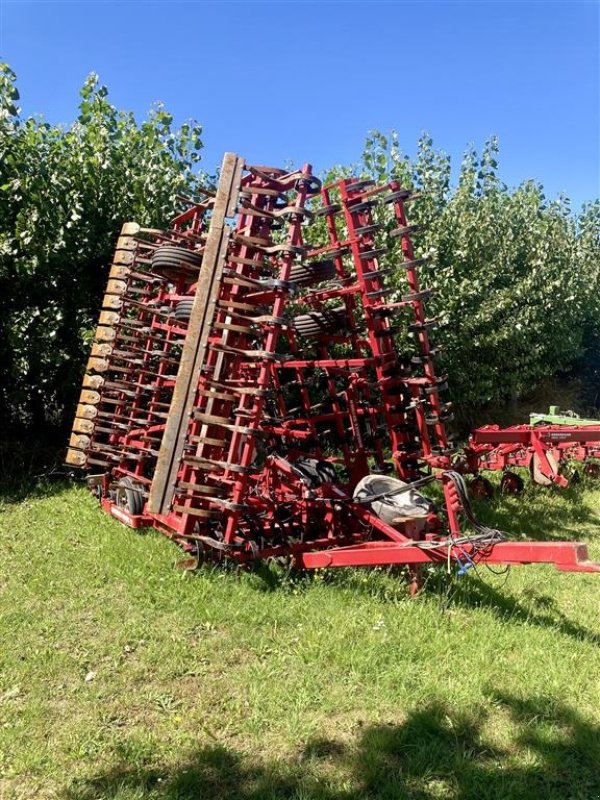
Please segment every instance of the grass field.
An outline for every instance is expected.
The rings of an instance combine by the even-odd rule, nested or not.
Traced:
[[[423,595],[411,601],[401,577],[386,571],[323,573],[297,580],[204,569],[193,575],[176,570],[179,550],[155,533],[137,534],[104,515],[85,489],[56,484],[23,496],[6,492],[1,508],[2,567],[0,571],[0,798],[208,800],[212,798],[357,800],[361,798],[497,798],[587,800],[600,797],[600,575],[558,573],[548,566],[514,568],[506,579],[483,571],[449,582],[442,573],[433,574]],[[524,499],[504,498],[478,510],[482,518],[518,535],[588,541],[592,555],[600,558],[600,489],[588,483],[565,491],[529,489]]]

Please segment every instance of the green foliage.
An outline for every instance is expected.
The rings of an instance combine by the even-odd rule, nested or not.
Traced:
[[[407,208],[411,222],[422,223],[425,232],[418,241],[419,253],[432,256],[430,271],[424,274],[423,283],[437,290],[437,297],[428,309],[441,322],[435,338],[444,344],[443,370],[448,372],[455,402],[463,408],[478,408],[490,402],[516,397],[543,379],[570,370],[592,344],[594,331],[600,328],[599,283],[600,267],[600,201],[585,206],[578,217],[572,214],[566,197],[547,202],[541,186],[529,180],[511,191],[498,178],[498,140],[491,138],[480,153],[472,149],[465,154],[455,188],[451,186],[451,160],[444,152],[435,151],[430,136],[420,138],[414,162],[401,154],[395,133],[389,139],[376,131],[369,136],[359,169],[364,176],[371,176],[379,182],[394,179],[424,194]]]
[[[81,372],[116,236],[123,222],[131,218],[149,226],[163,226],[176,206],[177,193],[193,193],[197,185],[201,127],[192,122],[174,130],[172,117],[158,104],[142,123],[111,105],[95,74],[82,87],[78,120],[68,128],[49,125],[40,119],[20,117],[14,72],[0,64],[0,419],[36,428],[68,418],[78,392]],[[565,197],[548,202],[540,185],[529,180],[511,191],[498,178],[498,141],[492,137],[480,152],[468,150],[454,182],[449,155],[435,149],[431,137],[422,135],[413,160],[401,151],[397,134],[370,132],[360,164],[333,167],[325,176],[325,181],[356,174],[383,182],[393,179],[422,193],[408,208],[410,221],[422,224],[425,232],[418,242],[418,253],[432,256],[432,265],[422,282],[438,291],[428,310],[441,321],[434,338],[444,345],[442,369],[449,374],[455,406],[467,416],[489,403],[514,398],[544,379],[578,368],[594,383],[600,373],[600,335],[600,201],[595,200],[574,216]],[[323,237],[326,225],[322,219],[307,236],[311,242]],[[393,224],[387,206],[377,212],[390,228]]]
[[[68,128],[52,126],[39,119],[20,117],[14,73],[5,65],[0,65],[0,415],[7,421],[41,427],[49,422],[58,422],[78,392],[87,334],[94,325],[115,239],[123,222],[131,218],[147,226],[163,225],[176,206],[176,193],[193,191],[197,178],[194,172],[202,145],[200,126],[191,122],[174,131],[171,116],[158,104],[139,125],[132,114],[117,110],[107,99],[107,91],[92,74],[82,87],[78,120]]]
[[[598,574],[563,573],[545,565],[529,565],[499,577],[484,569],[450,581],[441,566],[418,599],[410,599],[406,583],[395,569],[321,571],[299,582],[267,582],[261,575],[207,566],[191,575],[173,567],[182,554],[158,532],[135,533],[104,513],[85,489],[45,482],[18,502],[4,502],[4,485],[0,483],[0,534],[4,546],[0,599],[0,795],[6,800],[335,800],[590,800],[600,793]],[[486,524],[527,535],[587,541],[593,558],[600,556],[600,489],[585,477],[578,486],[555,491],[527,485],[526,498],[500,497],[476,510]]]

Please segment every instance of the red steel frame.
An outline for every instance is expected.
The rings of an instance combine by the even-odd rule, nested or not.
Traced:
[[[166,233],[126,226],[119,243],[77,415],[67,463],[105,470],[91,482],[108,512],[132,527],[152,525],[195,554],[245,563],[282,555],[307,568],[388,564],[549,562],[564,570],[599,571],[581,544],[483,540],[460,533],[464,502],[451,472],[436,473],[444,492],[445,515],[430,514],[422,524],[406,519],[392,527],[351,496],[357,482],[371,472],[395,472],[400,479],[418,484],[433,469],[448,467],[452,454],[444,428],[451,411],[439,398],[446,380],[436,374],[429,334],[436,321],[426,317],[425,304],[432,293],[420,287],[418,272],[425,260],[415,258],[405,207],[412,194],[395,182],[383,186],[347,178],[322,188],[308,164],[294,174],[267,167],[243,166],[239,162],[223,199],[223,189],[179,215]],[[182,301],[200,305],[209,338],[198,338],[180,311]],[[219,217],[222,199],[236,212],[232,228]],[[321,479],[306,477],[302,470],[308,459],[321,470]],[[178,401],[182,384],[193,377],[185,404]],[[401,273],[404,293],[388,280]],[[165,261],[182,263],[169,271],[157,267]],[[181,432],[179,440],[169,432],[175,419]],[[403,353],[411,336],[417,352]],[[314,243],[320,225],[327,241]],[[471,450],[479,465],[484,451]],[[472,448],[488,446],[474,439]],[[189,259],[199,262],[195,274]]]
[[[532,471],[534,463],[541,476],[549,483],[551,482],[563,487],[568,486],[568,479],[559,472],[559,466],[569,460],[584,461],[591,458],[600,458],[600,425],[570,425],[519,425],[503,428],[496,425],[483,426],[473,431],[464,450],[464,458],[462,464],[458,467],[462,472],[477,473],[482,470],[504,471],[510,468],[522,467]]]

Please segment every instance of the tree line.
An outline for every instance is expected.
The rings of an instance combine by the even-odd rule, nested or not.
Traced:
[[[4,429],[34,435],[70,423],[116,237],[123,221],[133,219],[149,227],[163,227],[177,206],[177,195],[192,195],[207,177],[199,168],[202,145],[200,125],[192,121],[175,129],[171,115],[159,104],[138,124],[132,113],[116,110],[94,74],[82,86],[78,118],[68,127],[50,125],[42,119],[20,116],[15,75],[6,64],[0,66],[0,418]],[[464,156],[457,181],[452,182],[450,156],[436,149],[428,135],[420,139],[415,159],[402,154],[396,134],[370,133],[360,163],[330,170],[326,177],[352,173],[381,182],[396,179],[421,193],[410,209],[411,221],[424,225],[418,251],[432,257],[423,278],[425,285],[437,291],[428,308],[439,323],[436,339],[443,343],[442,369],[448,373],[453,402],[475,418],[487,405],[514,399],[546,378],[584,372],[588,381],[596,380],[600,323],[600,201],[594,198],[575,215],[564,197],[548,200],[541,185],[529,180],[512,190],[502,183],[498,169],[498,142],[492,137],[479,152],[471,148]]]

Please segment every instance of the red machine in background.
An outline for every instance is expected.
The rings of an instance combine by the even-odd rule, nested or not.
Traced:
[[[583,462],[584,473],[594,477],[600,477],[600,424],[579,424],[574,417],[569,424],[548,424],[544,421],[527,425],[517,425],[505,428],[492,424],[475,429],[455,466],[461,473],[468,473],[477,475],[470,485],[470,491],[477,496],[492,497],[493,487],[480,473],[487,470],[504,472],[499,487],[503,493],[518,494],[524,490],[524,480],[512,469],[519,467],[527,469],[534,483],[544,486],[555,484],[565,488],[578,473],[573,471],[570,479],[565,473],[567,465],[574,461]]]
[[[581,544],[509,541],[502,532],[480,525],[472,513],[463,477],[448,467],[453,457],[444,426],[452,412],[440,397],[446,381],[436,373],[429,333],[437,324],[424,313],[431,291],[421,288],[418,271],[427,261],[414,256],[406,208],[412,194],[395,182],[379,187],[368,181],[344,179],[323,188],[308,165],[298,172],[246,165],[238,156],[226,153],[216,194],[176,217],[168,231],[148,230],[128,222],[119,239],[74,425],[67,463],[94,472],[87,480],[107,511],[130,527],[154,526],[198,558],[228,559],[243,564],[282,556],[305,568],[393,564],[456,563],[463,570],[478,563],[503,564],[549,562],[564,570],[600,571]],[[443,502],[440,510],[419,491],[433,480],[441,485]]]

